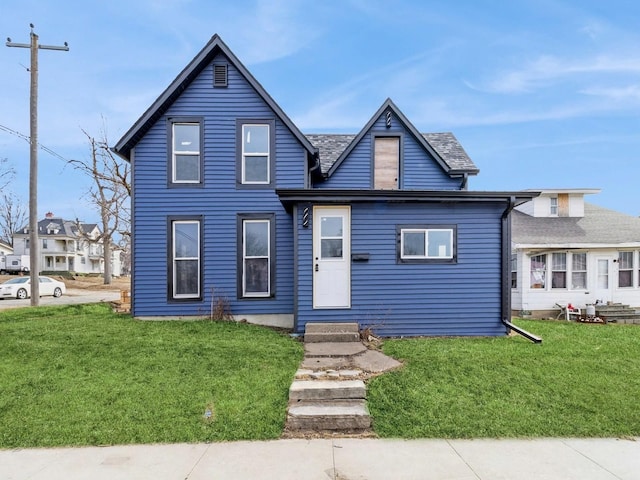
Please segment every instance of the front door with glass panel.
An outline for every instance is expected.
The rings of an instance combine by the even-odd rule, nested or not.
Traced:
[[[350,288],[351,284],[350,271],[350,207],[313,207],[313,308],[349,308],[351,296]]]
[[[596,257],[596,286],[595,293],[596,299],[606,302],[612,300],[612,283],[614,279],[612,270],[613,262],[613,258],[609,257]]]

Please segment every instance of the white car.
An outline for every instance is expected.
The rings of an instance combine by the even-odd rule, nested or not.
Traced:
[[[30,296],[31,288],[30,281],[30,277],[17,277],[0,284],[0,299],[7,298],[11,298],[24,299]],[[39,279],[39,292],[40,296],[46,296],[50,295],[57,298],[67,291],[64,283],[48,277],[40,276]]]

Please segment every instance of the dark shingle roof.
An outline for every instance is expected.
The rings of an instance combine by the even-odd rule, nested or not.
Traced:
[[[355,137],[355,134],[309,134],[305,135],[312,145],[318,149],[322,173],[325,174],[332,166]]]
[[[512,214],[512,241],[517,244],[571,245],[588,244],[609,244],[640,243],[640,218],[634,217],[585,202],[584,207],[584,217],[533,217],[516,210]]]
[[[453,170],[472,170],[477,168],[455,136],[448,131],[443,133],[422,133],[422,135]]]
[[[477,168],[456,138],[452,133],[446,132],[444,133],[423,133],[422,136],[441,157],[452,170],[476,170]],[[314,147],[318,148],[322,174],[326,174],[344,151],[350,144],[356,136],[355,134],[308,134],[305,135]]]

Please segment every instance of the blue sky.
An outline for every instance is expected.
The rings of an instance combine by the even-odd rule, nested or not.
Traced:
[[[453,131],[481,172],[470,180],[471,190],[511,190],[541,188],[602,188],[602,193],[587,197],[587,201],[635,216],[640,214],[637,192],[640,170],[640,3],[629,0],[436,1],[404,0],[242,1],[195,0],[75,1],[22,0],[0,4],[0,37],[29,43],[29,23],[33,23],[41,44],[60,45],[67,40],[70,52],[40,50],[39,142],[63,158],[88,158],[88,146],[81,128],[98,137],[104,124],[112,146],[216,32],[299,127],[305,133],[357,133],[388,96],[422,132]],[[2,46],[0,53],[0,158],[7,158],[19,174],[10,189],[27,202],[29,145],[1,127],[29,135],[29,50]],[[82,197],[89,182],[56,156],[40,150],[39,189],[39,217],[50,211],[60,216],[96,222],[97,216]]]

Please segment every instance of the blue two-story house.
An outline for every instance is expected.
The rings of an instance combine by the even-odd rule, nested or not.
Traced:
[[[136,318],[207,316],[214,304],[223,298],[234,317],[252,322],[286,326],[301,334],[308,322],[354,321],[382,336],[440,335],[504,335],[509,329],[510,302],[508,277],[510,254],[509,214],[515,206],[537,195],[532,192],[474,192],[467,189],[468,178],[479,171],[452,134],[421,134],[390,100],[385,101],[357,135],[304,135],[216,34],[113,148],[132,165],[132,221],[133,225],[132,312]]]

